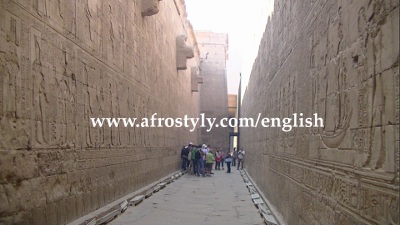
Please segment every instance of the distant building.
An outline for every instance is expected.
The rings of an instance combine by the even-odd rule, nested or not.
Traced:
[[[208,31],[195,31],[195,34],[200,52],[200,73],[203,78],[203,85],[200,86],[200,112],[205,114],[206,117],[216,118],[216,124],[223,118],[229,116],[228,111],[227,77],[226,70],[226,63],[228,56],[228,34],[216,33]],[[207,131],[208,127],[200,129],[200,137],[201,143],[211,144],[214,147],[220,147],[224,149],[228,148],[229,144],[229,129],[221,127],[214,127],[211,131]]]
[[[228,97],[228,109],[229,119],[232,118],[237,118],[238,116],[237,109],[237,95],[235,94],[229,94]],[[236,136],[230,136],[229,143],[230,141],[230,146],[231,150],[235,147],[237,147],[237,140]],[[229,133],[232,134],[236,133],[238,131],[237,126],[235,127],[229,127]]]

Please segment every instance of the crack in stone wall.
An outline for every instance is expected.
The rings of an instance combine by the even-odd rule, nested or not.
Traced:
[[[89,117],[149,117],[156,112],[161,117],[198,117],[199,93],[192,93],[191,69],[176,71],[176,36],[187,34],[187,45],[195,46],[196,42],[191,26],[187,20],[183,2],[157,1],[159,12],[152,16],[142,17],[141,0],[129,1],[108,1],[86,0],[78,1],[14,0],[0,2],[0,203],[0,224],[64,224],[150,183],[178,169],[180,160],[179,152],[182,146],[190,141],[198,143],[198,131],[190,132],[184,128],[92,128],[89,123]],[[188,68],[199,66],[199,52],[196,46],[193,59],[187,60]],[[183,14],[177,14],[177,6]]]
[[[269,19],[243,100],[241,116],[256,118],[259,112],[265,117],[290,117],[294,113],[303,113],[305,117],[311,117],[315,112],[324,119],[325,126],[321,128],[295,128],[287,134],[279,128],[241,128],[241,144],[247,152],[246,163],[249,172],[270,201],[282,215],[288,224],[399,224],[399,20],[399,1],[328,1],[324,0],[294,1],[275,1],[274,15]]]

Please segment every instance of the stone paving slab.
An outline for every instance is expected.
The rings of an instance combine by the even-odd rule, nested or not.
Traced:
[[[227,174],[226,170],[214,171],[215,174],[210,177],[199,177],[187,174],[170,184],[141,203],[134,207],[129,207],[126,212],[119,216],[108,224],[115,225],[125,225],[129,224],[142,225],[185,225],[189,224],[194,225],[242,225],[265,224],[263,219],[252,201],[250,194],[238,170],[233,169],[231,174]]]

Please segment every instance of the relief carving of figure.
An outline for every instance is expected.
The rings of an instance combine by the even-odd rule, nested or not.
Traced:
[[[32,34],[32,38],[33,43],[31,45],[31,55],[32,69],[34,84],[34,98],[35,132],[36,136],[35,140],[37,144],[41,145],[45,145],[49,143],[48,137],[49,131],[48,126],[46,126],[46,121],[47,117],[46,110],[49,105],[49,101],[48,96],[49,90],[48,85],[42,70],[41,53],[41,36],[34,34]]]
[[[348,93],[345,89],[346,81],[345,69],[340,68],[337,74],[336,71],[331,74],[326,75],[334,77],[333,79],[338,79],[336,88],[335,86],[336,82],[330,82],[326,80],[328,88],[337,91],[330,93],[326,93],[325,110],[325,116],[326,124],[321,135],[322,141],[328,148],[337,148],[342,142],[348,130],[350,124],[350,120],[352,116],[352,109],[350,106]],[[332,65],[335,71],[339,65]]]

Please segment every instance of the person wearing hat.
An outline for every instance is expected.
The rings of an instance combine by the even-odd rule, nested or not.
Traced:
[[[210,175],[214,173],[210,172],[212,171],[212,167],[215,161],[215,159],[213,153],[211,151],[207,151],[209,152],[206,155],[206,176],[212,176]]]
[[[208,145],[204,144],[202,146],[202,160],[203,160],[201,168],[204,173],[206,170],[206,156],[209,151],[207,146]]]

